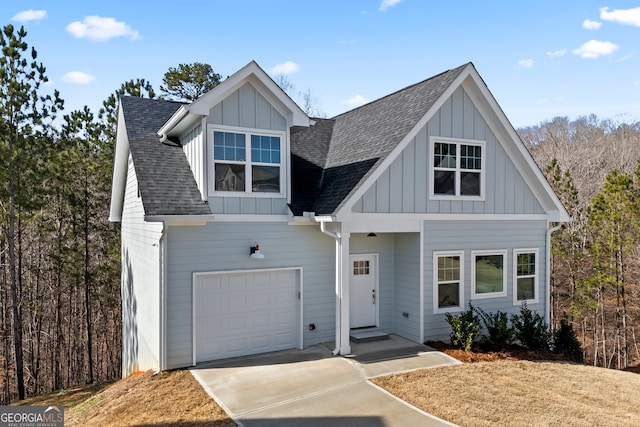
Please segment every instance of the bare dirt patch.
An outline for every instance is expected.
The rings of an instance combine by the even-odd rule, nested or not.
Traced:
[[[417,407],[441,418],[463,426],[514,426],[551,425],[573,426],[596,425],[601,427],[634,426],[640,425],[640,376],[634,373],[587,366],[555,360],[540,360],[558,355],[535,353],[520,349],[493,353],[465,352],[448,348],[447,344],[427,343],[432,346],[466,363],[455,366],[430,369],[377,378],[373,382]]]
[[[65,426],[103,426],[107,427],[136,426],[162,426],[167,425],[182,426],[205,425],[219,427],[237,426],[202,388],[187,369],[159,373],[155,376],[150,372],[138,373],[114,383],[79,388],[30,399],[19,403],[25,405],[61,405],[65,407]]]

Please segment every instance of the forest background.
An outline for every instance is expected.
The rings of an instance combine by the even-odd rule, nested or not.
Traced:
[[[108,223],[112,166],[118,98],[123,95],[156,98],[155,90],[147,80],[139,78],[126,81],[106,99],[97,113],[86,107],[63,115],[63,102],[58,91],[42,90],[47,81],[45,65],[37,62],[37,51],[27,44],[25,31],[7,24],[0,34],[0,261],[0,406],[28,396],[121,377],[120,247],[119,224]],[[626,123],[589,115],[572,120],[562,116],[517,131],[574,220],[552,233],[551,327],[556,329],[564,318],[572,324],[584,349],[586,364],[622,370],[639,359],[640,261],[638,256],[640,226],[640,122]],[[207,64],[181,65],[166,72],[159,96],[186,101],[193,100],[222,80]],[[322,115],[310,90],[298,91],[284,75],[273,77],[309,114]]]

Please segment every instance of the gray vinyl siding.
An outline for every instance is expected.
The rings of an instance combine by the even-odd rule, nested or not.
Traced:
[[[284,131],[288,130],[286,118],[281,115],[250,83],[246,83],[212,108],[207,119],[208,124],[228,126],[261,130]],[[209,195],[208,199],[212,212],[220,214],[284,215],[288,213],[286,197],[218,196]],[[288,141],[282,141],[282,149],[287,149],[287,159],[288,157]],[[286,173],[286,163],[281,166],[281,173]]]
[[[467,214],[471,213],[484,214],[545,214],[544,210],[533,194],[530,188],[518,171],[480,113],[462,87],[460,86],[417,134],[389,167],[354,205],[353,212],[376,213],[416,213]],[[430,184],[429,167],[431,163],[430,140],[433,136],[478,140],[486,142],[483,158],[485,165],[485,197],[483,201],[443,200],[429,200]]]
[[[420,264],[419,233],[400,233],[395,235],[395,251],[394,255],[395,271],[394,277],[395,287],[394,305],[392,316],[393,332],[399,335],[416,342],[420,342]],[[403,317],[403,313],[407,313],[407,317]]]
[[[192,365],[192,273],[199,272],[245,270],[273,268],[302,267],[303,287],[303,347],[323,342],[335,341],[335,240],[321,233],[318,226],[290,226],[286,223],[213,223],[199,227],[170,227],[168,233],[168,288],[167,292],[168,312],[167,360],[169,369]],[[258,242],[265,258],[261,260],[249,259],[249,249],[254,241]],[[317,328],[311,332],[307,326],[313,322]]]
[[[445,314],[434,314],[433,301],[434,295],[433,272],[433,254],[437,251],[464,251],[464,309],[468,308],[469,302],[488,312],[494,312],[498,310],[509,313],[518,313],[521,306],[513,304],[513,257],[514,249],[538,249],[538,302],[528,307],[544,315],[545,301],[548,297],[545,293],[545,277],[547,254],[545,254],[547,222],[542,221],[424,221],[424,280],[425,340],[448,340],[451,329],[446,321]],[[505,262],[507,269],[507,296],[492,298],[471,300],[471,250],[507,250],[507,258]]]
[[[204,201],[207,188],[206,184],[207,178],[206,159],[203,134],[201,125],[198,125],[184,136],[181,141],[186,157],[194,176],[199,189]]]
[[[375,237],[369,237],[365,234],[351,234],[350,241],[350,254],[378,254],[378,295],[377,295],[379,315],[379,323],[378,325],[381,329],[389,331],[392,327],[392,318],[394,287],[394,282],[393,278],[394,270],[394,238],[392,234],[386,234],[380,233]]]
[[[122,275],[121,291],[123,315],[123,348],[122,375],[126,376],[137,370],[159,369],[159,312],[160,308],[159,291],[159,241],[162,229],[162,224],[144,222],[144,213],[141,200],[138,196],[137,179],[130,156],[125,192],[121,225],[122,253]]]

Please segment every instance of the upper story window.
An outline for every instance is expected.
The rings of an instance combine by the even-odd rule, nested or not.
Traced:
[[[282,166],[283,162],[283,134],[266,134],[253,132],[213,130],[213,191],[218,192],[268,193],[282,193],[284,187]]]
[[[483,141],[467,140],[457,140],[446,138],[433,138],[431,142],[432,164],[431,197],[442,198],[455,197],[477,199],[484,199],[485,145]]]

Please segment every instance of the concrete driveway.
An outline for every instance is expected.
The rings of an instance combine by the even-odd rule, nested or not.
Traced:
[[[319,345],[303,350],[292,350],[201,364],[191,370],[192,374],[224,410],[240,425],[245,427],[270,426],[284,427],[295,426],[364,426],[368,427],[413,426],[452,426],[452,424],[428,414],[393,396],[367,380],[373,377],[418,369],[461,363],[444,354],[392,335],[389,340],[367,343],[353,344],[351,357],[333,357],[328,346]]]

